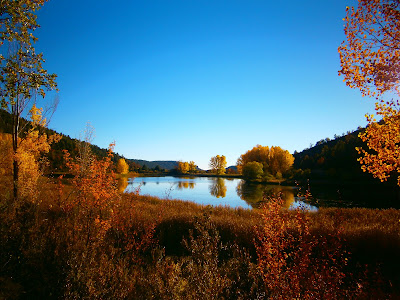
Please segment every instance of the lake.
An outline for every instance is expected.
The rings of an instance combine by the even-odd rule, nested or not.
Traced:
[[[120,189],[129,192],[139,189],[141,195],[146,195],[155,196],[168,199],[176,199],[192,201],[199,204],[216,206],[221,205],[236,208],[246,208],[251,209],[259,206],[263,199],[264,194],[271,195],[281,192],[285,202],[284,207],[292,209],[301,205],[308,210],[317,210],[317,207],[304,202],[295,196],[297,193],[297,188],[293,187],[275,185],[249,184],[240,179],[232,178],[202,177],[179,177],[167,176],[165,177],[144,177],[130,178],[128,182],[124,183],[120,183]]]

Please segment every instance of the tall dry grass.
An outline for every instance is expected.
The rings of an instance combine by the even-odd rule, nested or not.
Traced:
[[[293,211],[282,211],[278,206],[255,210],[203,206],[184,201],[159,199],[154,197],[115,193],[105,206],[89,206],[92,195],[85,193],[85,202],[75,186],[46,182],[42,182],[34,203],[27,197],[14,204],[9,193],[0,194],[0,298],[11,299],[53,298],[114,299],[240,299],[293,297],[315,299],[365,298],[378,299],[395,298],[399,296],[400,281],[398,272],[400,243],[399,228],[400,212],[396,210],[347,209],[321,209],[316,213]],[[118,188],[111,183],[106,188]]]

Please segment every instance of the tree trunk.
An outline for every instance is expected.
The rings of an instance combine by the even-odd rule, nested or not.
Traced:
[[[17,201],[18,197],[18,185],[19,169],[19,165],[16,156],[18,148],[18,140],[19,122],[19,118],[18,109],[17,105],[15,105],[13,113],[13,131],[12,135],[13,153],[13,195],[14,201]]]

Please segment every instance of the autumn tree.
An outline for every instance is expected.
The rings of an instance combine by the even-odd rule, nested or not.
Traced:
[[[127,174],[129,171],[129,167],[125,160],[126,159],[120,158],[117,163],[117,173],[122,174]]]
[[[373,115],[367,115],[368,125],[364,133],[360,133],[360,138],[367,143],[368,147],[372,152],[358,147],[358,152],[363,155],[359,160],[362,165],[362,169],[371,173],[382,181],[386,180],[393,171],[400,173],[400,157],[399,138],[400,119],[399,104],[398,100],[387,100],[386,95],[399,97],[400,63],[400,1],[396,0],[359,0],[357,8],[346,8],[347,14],[344,19],[346,39],[341,45],[338,50],[340,54],[341,68],[338,74],[344,76],[344,80],[349,87],[359,89],[363,96],[373,96],[376,100],[376,114],[383,118],[378,124]],[[400,186],[400,175],[397,182]]]
[[[43,172],[43,168],[47,162],[43,155],[49,152],[52,143],[57,142],[61,139],[61,136],[56,134],[48,136],[47,134],[39,132],[39,126],[45,125],[46,120],[42,116],[43,109],[39,108],[34,104],[29,112],[31,121],[30,123],[31,127],[24,133],[24,136],[18,139],[19,146],[15,154],[13,151],[11,134],[2,134],[2,138],[0,141],[0,149],[2,154],[0,161],[0,175],[11,175],[13,162],[17,162],[19,171],[18,174],[18,185],[17,187],[20,195],[23,196],[30,195],[32,199],[36,194],[38,181]]]
[[[189,164],[188,162],[178,161],[177,169],[178,173],[184,174],[188,172],[189,170]]]
[[[12,136],[12,147],[14,156],[13,167],[13,193],[14,199],[18,198],[19,163],[17,160],[17,155],[20,144],[23,128],[20,128],[20,119],[23,113],[31,104],[37,95],[45,97],[45,91],[55,89],[56,87],[56,74],[48,74],[46,70],[42,68],[43,58],[43,54],[37,54],[33,45],[38,39],[32,34],[39,26],[36,21],[36,17],[35,12],[42,7],[45,1],[40,1],[23,0],[19,1],[1,1],[0,12],[0,33],[1,49],[7,47],[8,56],[0,55],[0,91],[1,107],[13,115],[12,124],[13,129]]]
[[[266,146],[257,145],[238,158],[237,164],[238,170],[243,173],[243,167],[247,164],[251,162],[257,162],[262,164],[264,174],[270,174],[276,176],[278,173],[283,174],[288,171],[294,162],[294,157],[288,151],[283,149],[278,146],[274,146],[270,147]]]
[[[227,165],[226,158],[224,155],[218,155],[211,158],[210,161],[209,165],[213,173],[215,173],[219,175],[224,174],[225,174],[225,169]]]
[[[197,172],[197,166],[194,161],[190,161],[189,164],[189,171],[190,173],[194,173]]]

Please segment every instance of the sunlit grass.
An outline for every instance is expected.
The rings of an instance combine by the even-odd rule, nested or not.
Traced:
[[[10,294],[47,298],[50,294],[63,298],[86,297],[115,298],[147,298],[151,295],[166,299],[206,297],[223,297],[233,299],[260,297],[267,290],[257,267],[258,261],[255,244],[256,237],[255,230],[262,225],[262,215],[266,210],[204,206],[187,201],[162,199],[133,193],[123,194],[112,204],[114,217],[108,217],[109,212],[99,210],[100,221],[78,206],[70,208],[66,203],[75,203],[76,191],[69,185],[59,186],[56,179],[52,184],[42,182],[34,204],[27,198],[16,204],[11,200],[11,193],[1,194],[0,217],[0,296],[8,299]],[[340,239],[342,249],[351,254],[343,272],[353,280],[346,281],[344,288],[352,289],[351,282],[355,280],[363,283],[363,289],[377,298],[399,296],[400,277],[397,268],[399,264],[400,238],[399,227],[400,211],[393,209],[386,210],[355,208],[350,209],[322,208],[317,212],[305,212],[309,222],[310,236],[317,241],[335,233]],[[296,222],[289,222],[286,230],[295,232]],[[297,212],[284,210],[284,213],[294,220]],[[215,259],[210,260],[206,253],[211,253]],[[199,289],[199,284],[204,286],[204,290]]]

